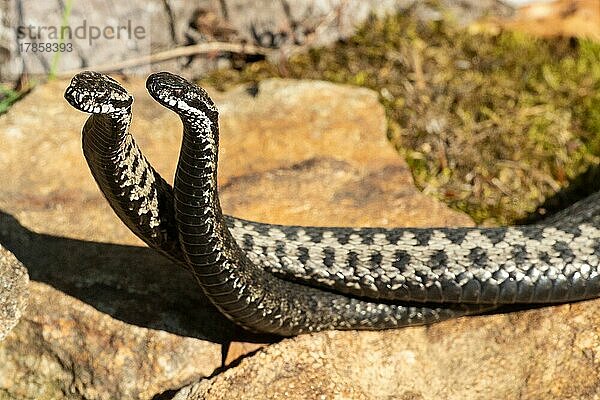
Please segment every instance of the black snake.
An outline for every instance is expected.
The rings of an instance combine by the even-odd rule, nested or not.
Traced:
[[[500,228],[328,228],[272,225],[242,220],[222,215],[217,194],[218,110],[204,90],[175,75],[164,72],[151,75],[147,81],[148,91],[155,100],[178,114],[184,125],[183,142],[173,188],[151,167],[129,133],[133,98],[112,78],[93,72],[84,72],[74,77],[65,93],[66,100],[79,110],[92,114],[83,128],[84,153],[96,181],[117,214],[131,230],[149,245],[191,270],[205,293],[221,312],[235,322],[249,329],[287,335],[326,329],[383,329],[434,322],[457,316],[476,313],[503,304],[565,302],[600,296],[599,258],[600,253],[600,193],[591,196],[543,224]]]

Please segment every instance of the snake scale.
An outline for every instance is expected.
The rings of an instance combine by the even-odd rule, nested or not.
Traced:
[[[527,303],[549,303],[581,300],[600,296],[600,277],[598,270],[600,251],[600,194],[595,194],[541,224],[498,228],[330,228],[271,225],[224,216],[219,205],[217,182],[218,141],[218,109],[204,90],[175,75],[165,72],[150,75],[146,88],[157,102],[176,113],[183,123],[183,140],[173,188],[154,170],[129,133],[133,99],[120,84],[108,76],[93,72],[83,72],[74,77],[65,93],[66,100],[77,109],[91,114],[83,128],[83,150],[92,174],[114,211],[132,231],[150,246],[190,270],[209,299],[225,316],[247,329],[286,335],[329,329],[384,329],[435,322],[458,316],[478,313],[504,304]]]

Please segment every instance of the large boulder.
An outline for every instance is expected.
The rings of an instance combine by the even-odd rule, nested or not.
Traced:
[[[71,108],[61,97],[67,81],[56,81],[40,86],[0,118],[0,170],[9,178],[0,187],[0,243],[15,254],[27,267],[32,280],[30,304],[16,328],[0,344],[0,392],[22,399],[53,398],[88,399],[134,398],[149,399],[216,373],[226,363],[274,339],[249,335],[235,327],[212,308],[188,273],[144,246],[114,215],[89,173],[80,148],[81,129],[87,116]],[[426,197],[413,187],[409,170],[385,139],[386,117],[373,91],[319,82],[271,80],[261,84],[257,93],[241,87],[227,93],[213,93],[221,112],[221,152],[220,179],[224,211],[243,217],[282,223],[419,226],[440,225],[473,225],[469,218]],[[170,181],[176,164],[181,138],[181,124],[176,116],[150,99],[141,80],[130,79],[125,84],[135,97],[132,133],[158,171]]]
[[[173,400],[270,399],[413,399],[418,400],[453,399],[597,399],[600,395],[598,357],[600,350],[600,314],[596,308],[600,301],[589,301],[573,304],[492,316],[468,317],[429,326],[379,332],[329,332],[301,336],[275,344],[242,361],[239,365],[212,378],[187,386],[177,393]]]

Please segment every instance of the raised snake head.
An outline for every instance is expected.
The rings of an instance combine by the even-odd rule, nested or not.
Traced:
[[[151,96],[158,102],[165,107],[175,112],[181,116],[186,116],[191,117],[203,115],[216,119],[218,116],[218,111],[214,103],[205,90],[189,82],[183,78],[168,72],[158,72],[149,76],[146,82],[147,89]]]
[[[71,81],[65,92],[64,97],[72,106],[81,111],[94,114],[109,114],[125,110],[130,107],[133,102],[133,98],[118,82],[106,75],[91,71],[84,71],[74,76]]]

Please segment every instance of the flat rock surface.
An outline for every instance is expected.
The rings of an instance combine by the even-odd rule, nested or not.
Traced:
[[[27,268],[32,281],[30,303],[20,322],[0,345],[0,392],[12,399],[65,398],[80,399],[151,398],[215,373],[224,360],[231,361],[272,338],[250,336],[237,329],[212,308],[188,274],[147,248],[117,219],[92,180],[80,148],[80,131],[87,116],[69,107],[61,96],[68,82],[56,81],[39,87],[0,118],[0,171],[9,178],[0,188],[0,243],[15,254]],[[220,180],[225,213],[271,222],[329,225],[384,225],[393,226],[472,225],[468,217],[452,211],[423,195],[414,188],[408,169],[385,139],[385,114],[372,91],[318,82],[270,80],[261,84],[256,95],[242,87],[227,93],[213,93],[221,112]],[[132,131],[151,162],[170,181],[180,147],[181,125],[176,116],[149,99],[142,81],[133,79],[123,83],[136,97]],[[296,356],[290,352],[291,366]]]
[[[28,294],[27,287],[29,278],[25,267],[16,259],[14,255],[0,245],[0,341],[2,341],[7,334],[16,324],[20,318],[27,304],[28,298]]]
[[[600,316],[596,308],[600,302],[595,301],[500,315],[464,318],[429,326],[382,332],[328,332],[289,339],[273,345],[242,361],[238,366],[212,378],[184,388],[175,396],[173,400],[262,399],[404,399],[408,400],[463,399],[597,399],[600,395],[600,372],[598,355],[600,351]]]
[[[271,79],[262,82],[253,96],[245,86],[233,90],[224,95],[216,94],[217,104],[222,111],[220,165],[222,190],[220,198],[225,211],[239,217],[273,223],[327,226],[393,226],[472,225],[472,221],[463,214],[451,211],[444,205],[421,194],[414,186],[410,170],[385,138],[386,123],[384,111],[378,102],[376,94],[370,90],[339,85],[318,81],[299,81]]]

